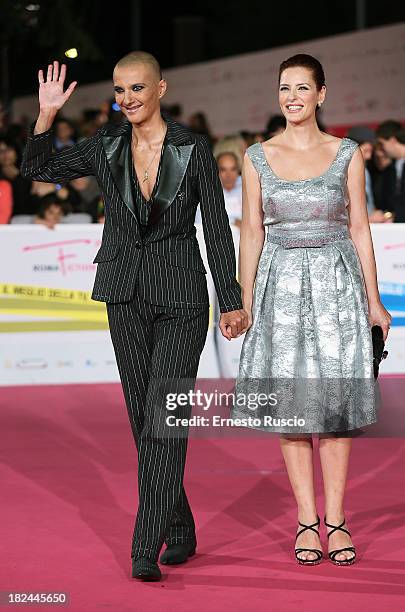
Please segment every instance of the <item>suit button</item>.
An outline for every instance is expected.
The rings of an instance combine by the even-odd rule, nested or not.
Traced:
[[[139,249],[142,247],[142,242],[138,240],[135,242],[135,246],[138,250]]]

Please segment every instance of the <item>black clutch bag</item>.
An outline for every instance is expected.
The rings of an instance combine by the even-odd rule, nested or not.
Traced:
[[[373,360],[374,378],[377,379],[379,372],[379,368],[381,361],[387,357],[388,351],[384,350],[384,346],[383,333],[381,326],[374,325],[371,330],[372,334],[373,352]]]

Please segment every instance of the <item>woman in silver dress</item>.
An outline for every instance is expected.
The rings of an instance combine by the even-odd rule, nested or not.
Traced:
[[[297,504],[299,525],[296,536],[295,555],[299,563],[315,565],[323,558],[318,529],[320,522],[316,507],[313,473],[313,434],[318,433],[325,498],[325,524],[327,528],[330,561],[340,565],[353,563],[356,555],[345,520],[343,502],[353,431],[376,421],[378,389],[373,376],[371,326],[380,325],[386,340],[391,318],[381,302],[377,286],[375,261],[366,207],[364,165],[358,144],[347,138],[339,139],[319,130],[315,113],[325,100],[326,91],[323,67],[313,56],[299,54],[282,63],[279,72],[279,105],[288,123],[285,131],[265,142],[252,145],[246,152],[243,171],[243,213],[241,229],[239,271],[244,307],[249,314],[249,328],[242,347],[232,417],[249,426],[280,434],[281,449]]]

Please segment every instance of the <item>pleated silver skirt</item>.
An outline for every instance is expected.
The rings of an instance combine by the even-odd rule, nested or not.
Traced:
[[[241,351],[239,371],[235,387],[235,400],[231,412],[232,419],[241,419],[240,424],[271,432],[290,433],[311,433],[348,432],[376,422],[380,397],[378,385],[373,376],[373,357],[371,331],[368,319],[368,304],[360,261],[354,245],[345,229],[339,234],[315,233],[305,234],[301,240],[284,232],[268,230],[257,270],[252,311],[253,324],[246,334]]]

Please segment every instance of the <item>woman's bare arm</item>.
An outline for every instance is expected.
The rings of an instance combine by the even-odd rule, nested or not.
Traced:
[[[244,158],[242,176],[243,185],[242,200],[242,218],[240,232],[239,261],[239,280],[242,290],[242,300],[244,309],[248,312],[251,325],[251,312],[253,301],[253,293],[258,264],[262,250],[265,236],[265,230],[263,224],[263,214],[260,182],[258,174],[253,165],[247,153]]]
[[[376,264],[367,212],[365,185],[365,174],[364,161],[360,149],[357,149],[353,155],[348,171],[348,187],[350,202],[348,207],[349,217],[349,231],[358,254],[361,264],[366,287],[369,309],[369,317],[370,325],[379,325],[383,328],[384,339],[386,339],[391,320],[391,316],[381,303],[377,281]]]

